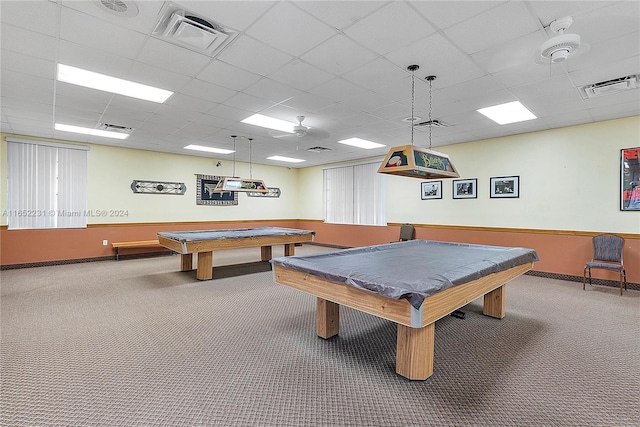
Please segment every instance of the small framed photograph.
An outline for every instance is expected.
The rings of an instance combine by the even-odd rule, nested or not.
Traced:
[[[438,199],[442,199],[442,181],[430,181],[426,182],[421,182],[421,200]]]
[[[490,177],[490,198],[519,198],[519,176],[509,176],[507,177]]]
[[[477,179],[464,179],[462,180],[453,180],[453,199],[460,199],[477,198]]]

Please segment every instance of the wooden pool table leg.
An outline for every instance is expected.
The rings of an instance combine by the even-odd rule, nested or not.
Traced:
[[[329,301],[323,299],[318,297],[317,300],[317,335],[322,338],[327,339],[338,334],[339,332],[339,304]]]
[[[284,256],[294,256],[295,252],[295,244],[284,244]]]
[[[272,246],[262,246],[261,249],[261,260],[264,261],[268,261],[272,259]]]
[[[506,285],[504,285],[484,295],[483,314],[488,316],[503,319],[506,314]]]
[[[420,328],[412,328],[398,323],[397,336],[396,363],[396,373],[411,380],[425,380],[433,374],[435,327],[435,322]]]
[[[198,252],[197,267],[197,271],[196,276],[198,280],[210,280],[213,276],[212,272],[213,252],[209,251],[210,252]]]
[[[180,270],[183,271],[190,271],[194,268],[192,266],[193,254],[191,253],[187,254],[180,254]]]

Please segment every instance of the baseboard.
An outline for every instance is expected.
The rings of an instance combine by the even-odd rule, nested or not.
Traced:
[[[583,283],[583,276],[577,276],[554,273],[535,271],[534,269],[529,271],[524,274],[528,275],[553,279],[567,281]],[[592,278],[591,283],[593,285],[606,286],[618,288],[620,287],[620,282],[616,280],[598,279],[600,278]],[[640,284],[637,283],[627,282],[627,289],[636,290],[640,290]]]

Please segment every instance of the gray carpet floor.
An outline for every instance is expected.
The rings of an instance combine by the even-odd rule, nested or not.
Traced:
[[[436,323],[434,374],[428,381],[412,382],[395,375],[395,323],[342,307],[340,336],[324,341],[315,335],[315,297],[274,283],[268,264],[259,262],[259,248],[214,253],[214,273],[213,281],[197,281],[194,272],[178,272],[179,258],[174,256],[96,262],[1,271],[0,378],[0,426],[529,426],[640,426],[640,292],[629,290],[620,298],[618,288],[593,286],[583,292],[582,284],[525,275],[512,281],[507,288],[507,318],[500,320],[483,316],[480,298],[465,307],[465,320],[447,316]],[[307,244],[295,250],[300,255],[329,249]],[[275,247],[273,256],[282,256],[282,248]]]

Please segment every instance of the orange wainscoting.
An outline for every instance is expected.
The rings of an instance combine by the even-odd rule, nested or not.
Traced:
[[[298,220],[274,220],[272,221],[254,221],[174,223],[116,224],[90,225],[84,229],[7,230],[4,226],[0,231],[0,265],[28,264],[55,261],[106,257],[114,256],[114,250],[111,245],[112,242],[140,241],[157,239],[157,231],[174,231],[262,227],[268,226],[296,228]],[[163,248],[132,248],[120,252],[127,254],[144,253],[163,250]],[[103,240],[107,240],[108,244],[103,247]]]
[[[68,260],[108,257],[115,255],[110,242],[149,240],[155,240],[157,231],[173,231],[274,226],[315,230],[315,243],[337,246],[350,247],[380,244],[398,240],[400,223],[386,226],[370,226],[326,224],[318,220],[304,220],[287,219],[281,220],[174,223],[126,224],[91,225],[85,229],[8,230],[4,226],[0,231],[0,266]],[[416,224],[416,239],[424,239],[505,246],[528,247],[536,250],[541,260],[533,266],[536,271],[575,276],[582,276],[585,262],[592,258],[592,236],[598,233],[587,232],[517,229],[500,229],[496,228]],[[628,282],[640,283],[640,235],[622,234],[625,239],[625,264]],[[617,280],[618,276],[608,271],[594,270],[592,275],[597,278]],[[126,255],[163,249],[140,248],[127,250]],[[102,246],[103,239],[110,243],[106,246]]]
[[[525,247],[535,249],[540,259],[534,266],[535,271],[582,277],[585,262],[590,261],[593,253],[592,244],[592,237],[599,233],[547,230],[486,228],[488,227],[444,226],[415,224],[416,228],[416,239],[422,239],[504,246]],[[398,240],[400,224],[394,224],[386,227],[325,224],[320,221],[298,220],[298,228],[312,229],[316,231],[315,241],[319,243],[344,246],[361,246],[385,243]],[[624,255],[628,281],[640,284],[640,234],[621,234],[625,239]],[[619,277],[616,273],[600,270],[592,270],[593,277],[617,281]]]

